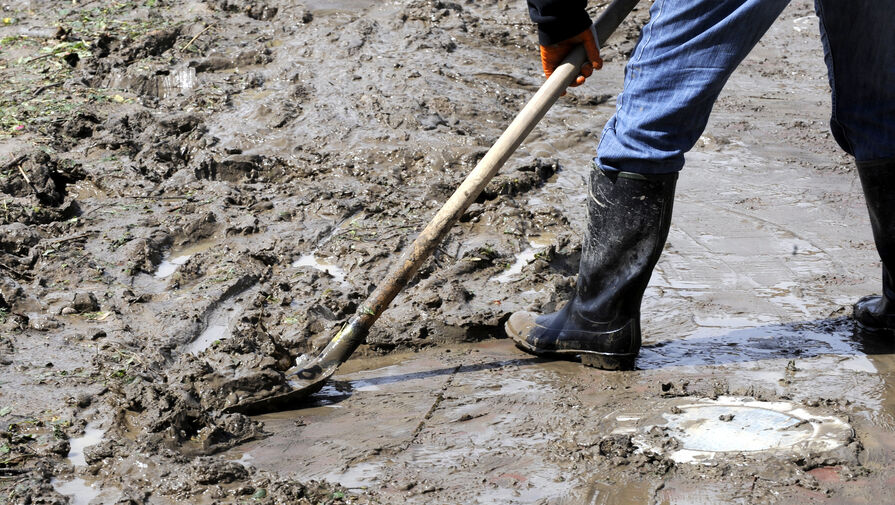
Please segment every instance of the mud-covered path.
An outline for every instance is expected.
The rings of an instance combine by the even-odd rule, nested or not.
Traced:
[[[805,324],[769,326],[647,346],[639,363],[642,369],[629,375],[588,370],[571,363],[545,361],[522,354],[506,341],[457,346],[453,349],[357,360],[347,365],[309,408],[259,417],[273,435],[235,448],[224,456],[301,480],[320,479],[338,482],[355,492],[372,494],[393,503],[598,503],[602,504],[805,503],[824,502],[828,494],[830,503],[859,503],[888,495],[894,468],[888,453],[894,440],[891,431],[893,361],[890,354],[856,345],[846,324]],[[674,419],[675,408],[710,398],[727,405],[744,396],[770,402],[786,399],[809,406],[812,416],[832,415],[851,420],[860,443],[810,459],[806,452],[794,454],[746,453],[737,456],[720,454],[705,464],[678,463],[617,444],[631,435],[637,445],[658,434],[653,427]],[[815,388],[822,382],[824,391],[820,396]]]
[[[642,4],[604,51],[606,67],[557,104],[375,328],[357,361],[350,362],[314,408],[257,417],[221,413],[223,407],[284,389],[282,372],[294,357],[326,339],[358,305],[541,82],[533,31],[522,2],[188,1],[150,0],[143,2],[12,2],[0,27],[0,77],[8,84],[0,98],[0,383],[0,503],[315,503],[319,502],[454,503],[877,503],[889,494],[895,457],[891,348],[853,336],[849,304],[878,289],[879,268],[855,171],[828,134],[829,94],[811,1],[795,0],[730,81],[681,177],[670,236],[643,303],[645,346],[636,372],[613,374],[529,358],[502,340],[502,323],[514,309],[551,310],[566,299],[574,283],[584,212],[584,185],[600,130],[614,109],[626,60],[648,11]],[[619,416],[646,430],[683,405],[721,397],[789,402],[851,424],[855,440],[835,454],[757,460],[732,456],[703,467],[632,449]]]

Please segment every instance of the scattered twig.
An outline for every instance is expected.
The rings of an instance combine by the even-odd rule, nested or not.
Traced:
[[[30,282],[33,278],[33,276],[24,272],[22,272],[7,265],[0,262],[0,267],[6,270],[13,276],[19,279],[25,280]]]
[[[62,85],[65,81],[56,81],[58,82],[51,83],[43,86],[39,88],[33,93],[32,98],[36,97],[48,89]]]
[[[28,156],[24,154],[21,154],[3,163],[3,169],[6,170],[10,169],[14,166],[20,165]]]
[[[0,268],[3,268],[14,274],[19,275],[21,275],[16,270],[1,262],[0,263]]]
[[[20,165],[17,167],[19,171],[24,179],[26,183],[34,189],[32,184],[30,180],[22,167]]]
[[[29,63],[45,58],[52,56],[53,56],[57,53],[51,52],[40,55],[31,58],[26,62]]]
[[[25,181],[34,193],[35,195],[39,195],[39,191],[34,186],[24,170],[21,165],[18,165],[18,169],[22,176]]]
[[[10,477],[32,472],[34,468],[25,468],[15,467],[13,468],[0,468],[0,477]]]
[[[87,232],[67,237],[63,237],[55,239],[48,241],[50,244],[54,245],[72,241],[79,240],[83,238],[87,238],[94,232]]]
[[[205,32],[215,25],[215,23],[211,23],[198,33],[188,42],[181,49],[181,51],[186,51],[187,48],[195,42],[198,38],[200,36]]]

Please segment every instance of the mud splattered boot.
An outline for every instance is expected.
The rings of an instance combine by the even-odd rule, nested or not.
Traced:
[[[866,334],[895,337],[895,271],[895,158],[883,161],[869,162],[858,162],[857,166],[869,213],[872,230],[877,250],[882,261],[883,279],[883,295],[869,296],[860,299],[854,306],[854,318],[861,331]]]
[[[521,349],[533,354],[572,358],[579,354],[583,364],[609,370],[632,369],[641,344],[640,305],[652,271],[661,253],[669,231],[677,174],[649,176],[623,172],[605,172],[595,168],[591,173],[588,203],[588,228],[583,247],[575,296],[559,311],[539,317],[531,312],[519,312],[512,314],[505,327],[507,333]]]

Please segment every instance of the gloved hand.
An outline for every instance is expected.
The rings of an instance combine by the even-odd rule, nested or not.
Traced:
[[[597,44],[595,26],[591,25],[588,29],[575,36],[553,45],[545,46],[540,46],[541,61],[545,75],[548,79],[573,48],[580,44],[584,45],[588,60],[581,67],[579,76],[569,86],[576,87],[584,83],[586,79],[592,75],[593,71],[601,69],[603,62]]]

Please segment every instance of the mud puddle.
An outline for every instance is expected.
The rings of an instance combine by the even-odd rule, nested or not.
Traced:
[[[69,440],[70,446],[70,450],[67,456],[68,460],[76,467],[82,467],[87,465],[84,454],[85,448],[95,445],[103,441],[106,430],[101,429],[97,423],[92,423],[85,426],[83,436],[73,438]]]
[[[553,435],[522,430],[516,433],[502,433],[503,428],[517,421],[518,413],[504,407],[551,386],[543,384],[543,371],[533,370],[520,376],[501,377],[498,372],[509,369],[527,368],[533,360],[513,353],[498,355],[493,350],[507,348],[506,342],[483,345],[484,349],[465,345],[450,353],[402,354],[376,359],[350,362],[311,408],[258,417],[277,433],[273,438],[243,446],[233,455],[246,453],[255,468],[271,468],[277,463],[304,453],[288,470],[305,479],[320,479],[354,489],[374,490],[388,496],[417,495],[433,499],[453,493],[437,475],[447,472],[461,480],[482,471],[491,484],[478,493],[482,500],[504,500],[514,495],[511,489],[521,480],[532,483],[530,494],[540,499],[553,493],[561,494],[567,486],[553,482],[556,475],[519,475],[508,469],[497,472],[487,470],[489,465],[506,463],[512,458],[507,451],[520,455],[547,445],[555,440]],[[364,423],[372,408],[376,411],[374,423]],[[360,438],[353,435],[361,425],[366,434]],[[380,367],[367,370],[351,371],[365,366]]]
[[[517,279],[524,267],[531,263],[538,255],[543,253],[552,242],[554,237],[550,235],[542,235],[532,238],[529,242],[529,246],[515,255],[514,262],[503,272],[491,279],[500,283],[507,283]]]
[[[292,268],[309,267],[324,273],[331,278],[344,289],[350,288],[350,284],[347,279],[347,274],[345,270],[335,263],[325,258],[321,257],[321,250],[339,236],[354,224],[363,219],[363,216],[356,216],[354,212],[332,227],[330,231],[318,241],[310,251],[300,256],[291,263]]]
[[[189,245],[185,247],[170,251],[166,256],[159,264],[154,274],[155,278],[163,279],[168,277],[175,273],[179,267],[183,265],[191,258],[195,255],[210,249],[220,242],[212,239],[213,240],[203,240]]]
[[[138,94],[164,99],[180,95],[187,95],[199,84],[196,69],[192,67],[184,67],[165,72],[164,75],[146,75],[142,73],[132,75],[119,71],[112,71],[105,87],[114,90],[128,90]]]
[[[90,485],[83,479],[78,477],[71,480],[62,482],[58,481],[53,481],[53,487],[59,494],[69,497],[69,503],[72,505],[87,505],[100,496],[103,492],[94,485]]]
[[[350,284],[347,282],[346,273],[342,268],[335,264],[331,263],[312,254],[306,254],[301,256],[291,264],[294,268],[306,266],[313,268],[326,274],[331,277],[340,285],[345,288],[350,287]]]
[[[99,479],[94,479],[86,480],[80,477],[76,477],[73,479],[65,481],[57,479],[52,479],[52,485],[54,490],[61,495],[67,497],[69,505],[111,504],[116,503],[122,498],[122,490],[103,482]]]
[[[669,412],[661,413],[664,423],[635,427],[641,419],[634,415],[617,416],[616,420],[624,424],[615,429],[614,433],[633,433],[632,441],[640,450],[666,454],[675,463],[690,463],[711,464],[730,455],[763,458],[791,458],[801,456],[816,457],[848,445],[853,440],[854,432],[847,422],[834,416],[824,416],[788,402],[762,402],[752,398],[722,397],[715,400],[673,405]],[[657,429],[664,430],[667,440],[673,440],[676,447],[669,449],[649,438]]]
[[[85,480],[83,477],[77,477],[71,478],[60,477],[52,479],[51,484],[55,491],[64,496],[68,497],[70,505],[87,505],[91,503],[107,503],[115,501],[120,497],[121,493],[119,489],[107,485],[96,479]],[[70,448],[67,459],[77,470],[87,466],[84,452],[86,448],[99,444],[105,440],[106,430],[100,428],[99,423],[94,422],[88,424],[84,429],[84,434],[69,440]]]
[[[857,466],[861,447],[854,442],[877,433],[863,422],[849,426],[844,420],[857,412],[879,420],[892,418],[879,382],[891,380],[891,373],[875,366],[880,358],[891,367],[892,356],[871,354],[843,330],[836,338],[811,338],[811,331],[792,329],[790,341],[777,328],[773,348],[759,338],[720,338],[716,345],[729,348],[736,340],[737,360],[708,361],[714,347],[700,350],[695,342],[684,355],[706,354],[702,361],[667,362],[653,349],[637,361],[640,371],[623,375],[582,368],[577,363],[544,361],[521,353],[506,341],[457,346],[449,352],[441,350],[349,361],[311,408],[259,417],[273,434],[266,440],[247,444],[235,450],[229,458],[247,457],[254,467],[294,472],[306,479],[319,479],[382,496],[400,496],[409,503],[461,497],[482,502],[577,503],[589,496],[592,503],[652,503],[661,486],[656,478],[674,466],[676,478],[685,479],[693,462],[713,468],[797,459]],[[705,491],[678,486],[670,503],[726,503],[732,496],[721,488],[700,498]],[[604,468],[608,479],[618,479],[619,486],[592,482],[595,468]],[[646,487],[626,484],[632,468],[653,483]],[[613,456],[614,437],[621,435],[632,445],[620,455]],[[480,475],[481,485],[472,496],[467,487],[472,475]],[[568,462],[569,450],[583,458],[581,466]],[[794,464],[783,472],[798,476],[804,471]],[[784,484],[774,484],[778,492],[798,491]],[[801,356],[792,361],[797,333]],[[746,393],[750,396],[714,396],[720,393]],[[837,398],[834,404],[817,398]]]
[[[378,3],[370,0],[307,0],[303,2],[308,9],[316,14],[324,14],[328,11],[345,11],[356,12],[366,9]]]

